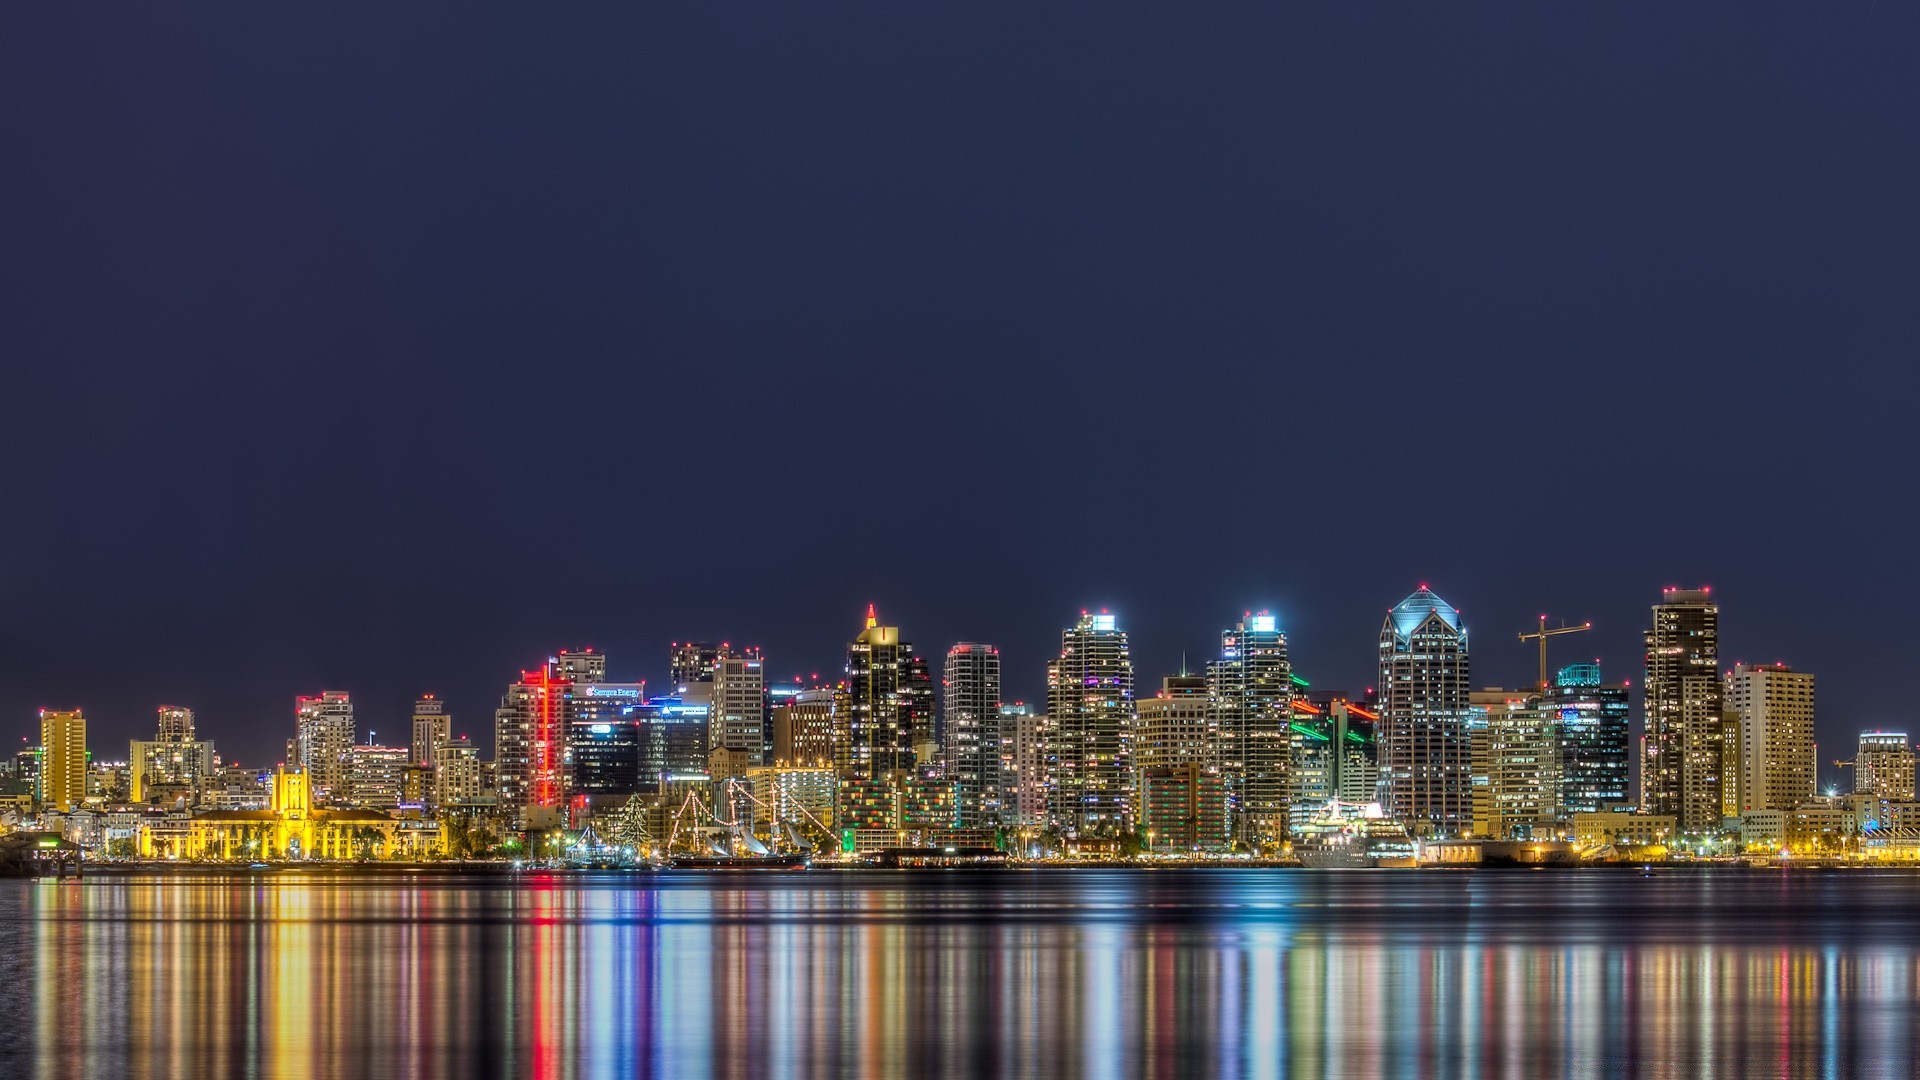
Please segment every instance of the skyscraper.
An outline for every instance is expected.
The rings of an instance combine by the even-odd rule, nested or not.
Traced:
[[[64,710],[41,709],[40,713],[42,757],[39,774],[40,801],[45,809],[65,813],[82,804],[85,799],[88,763],[85,719],[80,709]]]
[[[1220,748],[1213,721],[1208,678],[1200,676],[1164,676],[1159,693],[1135,700],[1137,720],[1135,754],[1139,778],[1137,814],[1140,826],[1151,834],[1148,841],[1163,850],[1224,848],[1229,836],[1229,812],[1219,762]]]
[[[870,604],[865,627],[848,649],[843,709],[836,707],[835,764],[843,776],[876,780],[893,773],[910,773],[916,764],[915,746],[932,738],[934,697],[931,676],[923,657],[918,656],[896,627],[880,626],[874,609]]]
[[[1022,702],[1001,705],[999,726],[1002,749],[1002,810],[1004,823],[1015,828],[1038,828],[1046,823],[1047,771],[1049,737],[1045,715],[1039,715],[1032,706]]]
[[[770,724],[773,734],[773,764],[783,766],[806,767],[831,766],[833,762],[833,733],[836,692],[833,687],[814,687],[781,694],[770,710]]]
[[[1668,588],[1652,610],[1652,624],[1645,634],[1645,736],[1642,781],[1647,812],[1674,816],[1681,833],[1718,829],[1722,819],[1722,714],[1723,688],[1718,666],[1718,608],[1707,589],[1687,590]]]
[[[947,778],[953,783],[959,828],[996,828],[1001,821],[1000,658],[996,647],[964,642],[951,647],[945,659],[943,713]]]
[[[129,755],[129,799],[135,802],[143,802],[157,796],[169,800],[183,798],[195,801],[214,772],[214,747],[212,742],[195,740],[195,716],[190,708],[164,705],[159,707],[155,739],[131,741]]]
[[[1562,815],[1608,811],[1630,803],[1630,713],[1629,688],[1623,684],[1604,684],[1598,662],[1567,665],[1551,681],[1545,695],[1544,709],[1554,729],[1558,750],[1559,807]]]
[[[1062,831],[1075,836],[1117,836],[1130,830],[1135,793],[1133,672],[1127,634],[1118,628],[1114,616],[1084,612],[1076,624],[1063,630],[1061,655],[1048,663],[1048,724],[1050,732],[1048,805],[1051,821]]]
[[[1854,765],[1853,790],[1857,793],[1871,794],[1890,801],[1912,801],[1915,797],[1915,754],[1905,732],[1872,731],[1860,733]]]
[[[727,645],[708,642],[673,642],[670,650],[669,691],[677,694],[691,684],[712,682],[719,658],[728,652]]]
[[[446,713],[443,702],[430,693],[417,701],[413,709],[410,754],[410,764],[419,767],[432,767],[435,761],[436,748],[450,737],[450,716]]]
[[[319,696],[301,696],[296,699],[295,763],[305,770],[316,805],[347,805],[351,799],[348,756],[355,741],[355,724],[353,707],[348,692],[324,691]]]
[[[1471,830],[1473,820],[1470,746],[1467,725],[1470,709],[1468,634],[1457,610],[1423,586],[1388,612],[1380,637],[1380,719],[1376,735],[1382,788],[1387,810],[1418,834],[1455,837]]]
[[[1814,732],[1815,677],[1809,673],[1797,672],[1783,664],[1739,665],[1725,677],[1726,705],[1739,715],[1741,810],[1792,810],[1818,793],[1817,755]]]
[[[523,671],[519,680],[508,687],[495,714],[495,779],[500,809],[524,822],[537,818],[542,823],[556,815],[564,795],[566,719],[564,697],[571,683],[556,675],[557,657],[535,671]]]
[[[714,659],[711,678],[712,696],[709,720],[709,749],[725,749],[738,752],[752,765],[765,764],[769,741],[766,720],[766,690],[763,662],[757,650],[749,650],[743,655],[722,654]]]
[[[1219,743],[1219,764],[1230,804],[1235,840],[1254,849],[1278,846],[1286,837],[1289,769],[1292,755],[1291,727],[1292,675],[1285,637],[1272,613],[1249,614],[1232,628],[1222,632],[1221,657],[1206,664],[1211,718]]]

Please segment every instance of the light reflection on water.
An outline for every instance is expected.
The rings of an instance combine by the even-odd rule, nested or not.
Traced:
[[[1617,1075],[1906,1075],[1919,1019],[1920,876],[1896,872],[1800,873],[1390,872],[1076,870],[955,873],[674,874],[522,879],[319,875],[93,877],[82,883],[0,882],[0,1055],[38,1077],[145,1076],[1116,1076]]]

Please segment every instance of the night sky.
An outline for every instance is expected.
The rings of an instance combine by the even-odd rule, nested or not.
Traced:
[[[698,636],[764,645],[774,674],[835,672],[869,602],[935,657],[957,639],[1000,644],[1011,698],[1037,696],[1060,630],[1084,608],[1110,607],[1132,633],[1141,686],[1217,647],[1219,631],[1251,607],[1277,611],[1301,673],[1321,687],[1369,685],[1383,611],[1424,580],[1465,613],[1478,684],[1525,684],[1536,654],[1513,638],[1542,611],[1598,630],[1556,643],[1556,663],[1594,657],[1639,683],[1639,634],[1662,585],[1710,583],[1722,602],[1726,660],[1784,660],[1820,676],[1821,758],[1847,757],[1862,726],[1919,727],[1905,640],[1916,517],[1912,447],[1920,345],[1920,79],[1913,12],[1881,5],[1383,6],[563,5],[496,15],[470,6],[9,6],[0,16],[0,465],[9,507],[0,548],[0,736],[35,736],[38,706],[84,706],[96,755],[120,757],[162,701],[190,705],[228,756],[278,758],[297,694],[345,688],[381,742],[402,742],[410,700],[437,691],[485,746],[502,686],[563,645],[608,651],[614,677],[664,682],[668,641]]]

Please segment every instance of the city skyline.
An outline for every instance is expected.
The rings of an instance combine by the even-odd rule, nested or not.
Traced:
[[[325,696],[344,691],[352,700],[349,715],[359,743],[365,746],[373,735],[387,728],[393,737],[379,737],[380,745],[410,747],[420,699],[426,699],[452,719],[451,736],[465,736],[479,750],[498,753],[495,713],[504,703],[496,686],[492,693],[446,695],[435,689],[409,696],[403,707],[389,708],[385,702],[372,702],[353,687],[328,686]],[[677,638],[658,649],[652,658],[609,658],[613,651],[589,645],[553,648],[546,658],[531,658],[515,672],[522,680],[531,676],[528,668],[537,668],[542,659],[557,658],[565,665],[578,663],[582,655],[592,660],[597,679],[605,677],[609,664],[626,685],[644,684],[649,695],[666,696],[676,692],[672,676],[682,662],[686,648],[717,648],[717,654],[706,656],[708,678],[717,657],[750,657],[757,669],[765,652],[760,646],[716,642],[710,645],[688,645]],[[283,742],[273,729],[253,723],[254,741],[267,749],[250,755],[245,749],[234,750],[236,743],[244,747],[249,740],[219,733],[221,725],[202,730],[202,737],[218,741],[222,758],[252,766],[301,763],[297,747],[300,711],[320,702],[324,692],[313,686],[293,695],[285,718],[294,738]],[[1815,737],[1822,748],[1813,768],[1823,787],[1835,779],[1835,762],[1861,731],[1920,728],[1920,723],[1910,723],[1893,712],[1885,722],[1854,725],[1850,718],[1834,716],[1827,702],[1828,681],[1822,680],[1822,708],[1815,713]],[[1584,654],[1590,635],[1552,646],[1551,669],[1557,672],[1568,664],[1599,663],[1615,682],[1623,680],[1630,689],[1632,729],[1636,737],[1645,733],[1646,706],[1642,683],[1646,673],[1642,654],[1625,661],[1608,661],[1604,658]],[[1484,678],[1488,652],[1512,644],[1511,651],[1525,663],[1535,656],[1535,646],[1518,641],[1518,633],[1509,637],[1475,634],[1480,643],[1473,653],[1474,672],[1468,680],[1475,691],[1488,687],[1521,692],[1534,684],[1531,678]],[[1177,664],[1162,671],[1134,662],[1134,679],[1141,696],[1151,696],[1160,679],[1190,670],[1197,674],[1222,658],[1222,646],[1180,649]],[[1036,694],[1024,694],[1004,687],[1017,687],[1022,679],[1017,662],[1007,664],[997,655],[1004,651],[997,645],[989,645],[996,650],[997,683],[1002,685],[1001,699],[1009,703],[1024,702],[1044,711],[1047,702],[1046,669],[1054,654],[1036,660],[1037,678],[1028,672],[1029,681],[1038,683]],[[110,720],[104,725],[91,705],[69,702],[57,707],[78,708],[86,715],[92,746],[110,745],[150,738],[153,710],[165,711],[177,705],[158,705],[148,708],[133,724],[133,731],[123,740]],[[844,645],[841,665],[784,675],[776,660],[765,664],[765,687],[830,685],[845,682]],[[1225,631],[1227,648],[1250,625],[1282,634],[1282,654],[1303,652],[1281,617],[1261,608],[1256,619],[1253,609],[1239,615]],[[1359,695],[1376,687],[1378,668],[1376,661],[1371,677],[1349,684],[1327,679],[1317,671],[1307,670],[1312,685],[1322,689]],[[1720,673],[1730,679],[1737,667],[1753,668],[1785,664],[1805,670],[1804,666],[1781,660],[1758,662],[1726,658],[1723,651],[1719,660]],[[1136,642],[1141,634],[1117,613],[1099,608],[1099,616]],[[947,696],[938,670],[933,672],[936,714],[944,724]],[[760,716],[767,745],[771,745],[771,717]],[[477,697],[482,704],[464,710],[452,702]],[[204,727],[207,715],[196,705],[185,706]],[[865,611],[871,629],[879,604],[868,603]],[[1409,600],[1414,600],[1429,587],[1423,581]],[[54,705],[36,707],[33,723],[38,725],[38,715]],[[282,745],[296,754],[292,759],[275,750]],[[102,760],[117,760],[120,755],[95,753]],[[1648,626],[1643,625],[1633,631],[1635,637],[1644,635]],[[1704,591],[1717,603],[1719,595],[1710,588]],[[911,644],[911,627],[900,631]],[[1519,675],[1510,663],[1503,668],[1511,675]],[[1081,609],[1080,616],[1088,618],[1094,609]],[[244,733],[249,725],[237,724],[233,729]],[[1471,624],[1463,610],[1458,616],[1463,623]],[[1676,591],[1670,587],[1661,591],[1662,598]],[[1128,651],[1139,653],[1139,645],[1131,644]],[[1394,608],[1387,609],[1391,626]],[[1302,673],[1298,667],[1289,668],[1295,674]],[[1635,777],[1639,776],[1636,751]]]

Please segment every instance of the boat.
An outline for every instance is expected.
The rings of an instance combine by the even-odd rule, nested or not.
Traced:
[[[1298,835],[1293,844],[1293,853],[1308,868],[1360,868],[1383,867],[1403,868],[1418,866],[1418,847],[1402,823],[1385,814],[1378,803],[1356,803],[1330,800],[1297,829]]]
[[[664,864],[668,869],[747,871],[778,870],[802,870],[810,868],[813,850],[794,829],[791,822],[778,822],[772,837],[785,848],[776,852],[753,833],[750,826],[751,815],[741,813],[739,802],[759,802],[738,778],[729,778],[724,785],[725,817],[708,808],[691,792],[676,815],[673,832],[669,839]],[[683,835],[692,844],[704,843],[704,850],[675,851],[676,845]]]

